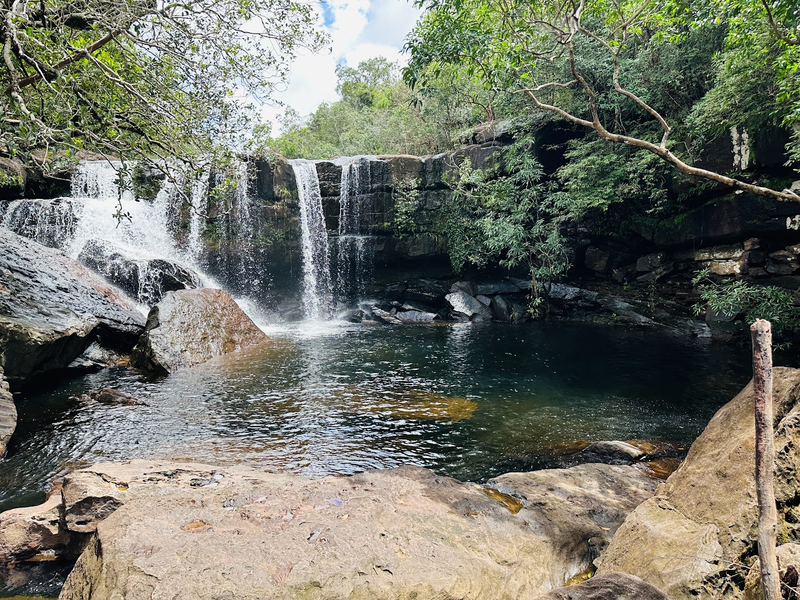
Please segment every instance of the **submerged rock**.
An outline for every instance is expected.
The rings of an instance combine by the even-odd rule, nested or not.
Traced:
[[[599,562],[599,574],[620,571],[635,575],[659,588],[674,600],[688,600],[700,597],[739,597],[743,591],[734,582],[743,582],[747,573],[746,560],[756,552],[757,508],[754,475],[754,449],[753,388],[751,382],[739,395],[719,410],[692,446],[685,460],[658,490],[656,496],[644,502],[628,516]],[[786,523],[785,533],[790,540],[798,538],[793,509],[800,501],[800,454],[796,451],[800,438],[800,369],[774,368],[774,398],[776,465],[775,489],[780,521]]]
[[[112,598],[160,597],[229,598],[430,598],[531,599],[567,581],[576,569],[589,569],[593,536],[617,527],[625,514],[612,514],[650,494],[654,483],[631,468],[601,465],[560,471],[506,475],[524,497],[454,480],[417,467],[369,471],[358,475],[314,480],[286,474],[271,474],[241,467],[219,468],[199,464],[135,461],[124,464],[101,464],[70,474],[64,482],[65,523],[69,529],[96,533],[70,575],[59,598],[63,600],[103,600]],[[611,510],[595,511],[603,489],[597,485],[610,485]],[[557,507],[567,496],[579,508]]]
[[[582,451],[586,455],[592,455],[596,456],[604,462],[618,461],[631,462],[641,459],[645,454],[642,450],[631,444],[621,441],[599,441],[591,444]]]
[[[5,379],[2,367],[0,367],[0,459],[4,455],[9,441],[16,428],[17,413],[12,394],[10,393],[8,384]]]
[[[12,389],[20,387],[35,378],[51,371],[62,369],[83,353],[92,342],[97,341],[104,346],[129,352],[143,329],[145,319],[130,299],[120,290],[60,251],[48,248],[0,227],[0,364]]]
[[[148,317],[146,331],[134,349],[131,358],[131,366],[152,372],[171,372],[179,368],[193,366],[207,361],[214,357],[265,341],[267,337],[239,307],[226,291],[215,289],[194,289],[168,292],[160,302],[152,308]]]

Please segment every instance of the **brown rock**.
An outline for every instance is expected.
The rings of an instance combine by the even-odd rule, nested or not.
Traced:
[[[731,578],[731,568],[743,579],[746,574],[746,558],[755,552],[757,517],[754,476],[754,437],[752,382],[734,399],[717,412],[705,430],[692,446],[684,462],[657,491],[656,496],[644,502],[628,516],[599,562],[598,573],[623,572],[635,575],[659,588],[674,600],[687,600],[702,597],[717,597]],[[776,428],[776,496],[781,514],[800,500],[800,456],[795,450],[800,440],[800,370],[777,367],[774,371],[774,409]]]
[[[57,557],[66,553],[70,539],[69,534],[60,527],[61,519],[61,496],[55,493],[43,505],[13,509],[0,513],[0,563],[12,563],[30,559],[38,555]]]
[[[168,372],[202,363],[214,357],[266,341],[267,337],[238,306],[228,293],[215,289],[193,289],[168,292],[158,304],[152,308],[148,317],[146,331],[132,353],[130,365],[147,371],[158,372]]]

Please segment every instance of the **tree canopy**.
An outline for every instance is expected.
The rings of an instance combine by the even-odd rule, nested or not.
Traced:
[[[750,125],[759,121],[792,126],[800,121],[800,57],[798,53],[800,17],[791,0],[717,0],[703,3],[679,0],[421,0],[427,11],[407,41],[412,60],[403,75],[414,89],[436,84],[445,72],[458,64],[460,76],[478,81],[488,90],[499,90],[526,97],[533,107],[595,132],[600,139],[647,150],[690,176],[703,178],[757,194],[798,201],[800,197],[791,190],[773,189],[695,166],[687,149],[687,139],[698,132],[686,130],[693,121],[696,130]],[[659,73],[674,44],[685,48],[698,43],[698,32],[709,41],[720,41],[704,64],[714,67],[713,82],[681,77],[698,69],[688,53],[681,56],[673,74]],[[790,152],[798,153],[800,134],[796,134]],[[688,81],[699,90],[684,89],[682,84]]]
[[[0,88],[0,153],[29,159],[36,150],[63,155],[85,150],[126,158],[183,157],[210,151],[215,143],[229,141],[234,134],[248,128],[245,96],[268,97],[274,85],[285,78],[290,60],[299,47],[317,48],[325,41],[315,27],[315,15],[310,4],[292,0],[42,0],[0,0]]]

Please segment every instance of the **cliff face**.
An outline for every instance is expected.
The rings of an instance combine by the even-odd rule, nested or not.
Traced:
[[[583,287],[610,284],[650,290],[656,287],[688,305],[696,300],[690,278],[698,269],[707,268],[715,278],[737,277],[796,287],[793,277],[800,275],[800,205],[675,179],[664,183],[674,208],[667,214],[642,215],[626,203],[612,204],[599,223],[594,215],[569,227],[568,235],[573,264],[569,279]],[[475,169],[493,165],[499,151],[512,140],[503,126],[477,128],[468,146],[449,154],[421,157],[402,155],[340,159],[314,162],[329,243],[328,259],[332,272],[361,272],[360,290],[352,283],[347,296],[391,297],[392,287],[421,279],[437,279],[446,290],[460,275],[452,272],[441,218],[449,196],[448,179],[466,158]],[[212,172],[208,178],[208,196],[204,206],[177,205],[171,218],[172,234],[182,248],[198,242],[197,263],[236,297],[247,296],[287,315],[298,314],[303,274],[301,210],[295,176],[291,162],[277,156],[267,160],[244,160],[235,174],[236,185],[230,186],[230,175]],[[698,165],[723,172],[740,172],[748,180],[788,187],[796,174],[784,167],[783,149],[786,133],[778,130],[754,133],[735,130],[709,143]],[[563,165],[565,143],[583,133],[550,124],[535,134],[537,156],[549,175]],[[162,182],[154,174],[142,173],[133,183],[145,200],[154,198]],[[0,223],[8,225],[10,207],[20,192],[19,185],[11,192],[0,191]],[[35,205],[26,207],[24,227],[38,235],[30,225]],[[43,194],[41,186],[27,186],[26,195]],[[347,258],[356,251],[365,253],[366,259]],[[63,221],[62,214],[49,211]],[[31,176],[19,180],[37,181]]]

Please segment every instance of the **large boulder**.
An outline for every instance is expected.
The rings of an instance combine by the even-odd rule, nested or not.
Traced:
[[[28,560],[51,560],[67,557],[71,536],[70,532],[62,526],[62,503],[60,494],[53,494],[43,505],[13,509],[0,513],[0,563],[8,564]]]
[[[132,353],[131,366],[151,372],[171,372],[179,368],[193,366],[207,361],[214,357],[266,341],[267,337],[239,307],[229,294],[222,290],[205,288],[168,292],[161,301],[149,313],[146,330]]]
[[[17,413],[12,394],[10,393],[9,386],[5,379],[2,367],[0,367],[0,459],[5,453],[8,443],[16,428]]]
[[[173,262],[161,259],[134,259],[124,255],[119,249],[103,241],[89,240],[77,257],[81,263],[103,275],[108,281],[120,287],[132,297],[149,306],[156,304],[161,300],[166,292],[200,287],[200,277],[188,268]]]
[[[18,388],[44,373],[64,368],[84,352],[92,342],[99,341],[103,346],[130,351],[144,328],[145,319],[136,306],[123,292],[60,251],[45,247],[0,227],[0,364],[12,389]]]
[[[64,482],[64,522],[72,531],[97,532],[62,589],[61,600],[170,597],[213,598],[414,598],[531,599],[566,582],[576,569],[585,570],[592,565],[588,557],[580,564],[573,564],[574,546],[590,547],[592,537],[617,528],[624,515],[602,507],[603,486],[608,485],[610,502],[614,507],[631,506],[651,493],[653,482],[631,467],[613,467],[605,465],[507,476],[494,484],[526,494],[518,497],[494,488],[462,483],[418,467],[368,471],[357,475],[314,480],[286,474],[271,474],[240,467],[217,468],[205,465],[134,461],[124,464],[101,464],[72,473]]]
[[[754,402],[752,381],[740,394],[716,413],[705,430],[692,446],[685,461],[658,490],[655,496],[643,503],[629,515],[612,540],[606,553],[600,558],[598,573],[621,571],[637,576],[659,588],[674,600],[687,600],[699,597],[741,598],[747,569],[747,558],[756,553],[757,509],[754,475]],[[774,371],[774,398],[776,465],[775,487],[780,517],[780,536],[797,540],[798,531],[795,505],[800,501],[800,456],[795,449],[800,442],[800,370],[777,367]]]

